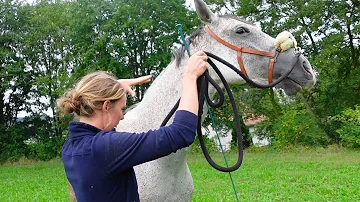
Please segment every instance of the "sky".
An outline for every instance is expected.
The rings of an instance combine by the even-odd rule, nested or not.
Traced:
[[[193,8],[195,10],[194,4],[194,0],[186,0],[186,5],[190,5],[192,9]]]

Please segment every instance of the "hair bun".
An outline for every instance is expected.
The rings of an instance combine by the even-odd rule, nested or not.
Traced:
[[[79,100],[73,99],[71,101],[74,106],[74,108],[79,110],[81,107],[81,102]]]
[[[71,100],[72,105],[74,109],[73,110],[76,114],[80,115],[81,107],[82,105],[81,96],[77,95],[79,94],[77,93],[73,90],[72,90],[69,95]]]

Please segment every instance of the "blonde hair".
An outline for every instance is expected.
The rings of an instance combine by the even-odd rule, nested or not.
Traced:
[[[83,116],[90,117],[94,113],[95,109],[99,109],[101,108],[100,104],[107,100],[112,101],[116,101],[120,99],[124,96],[126,92],[113,74],[107,72],[101,71],[96,71],[85,76],[77,83],[73,89],[69,89],[63,96],[57,100],[57,107],[59,111],[63,114],[70,114],[74,112],[79,116]]]

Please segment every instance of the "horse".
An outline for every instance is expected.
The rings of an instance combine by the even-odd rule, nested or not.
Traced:
[[[240,66],[249,78],[258,83],[268,83],[270,77],[268,67],[272,68],[271,79],[275,80],[292,70],[276,87],[284,90],[287,95],[295,94],[302,89],[312,87],[316,81],[315,75],[309,62],[303,55],[297,56],[294,47],[276,54],[276,61],[270,65],[274,55],[264,53],[275,53],[276,49],[274,45],[275,39],[264,33],[253,24],[234,16],[216,16],[209,8],[203,0],[195,0],[196,13],[205,26],[201,26],[188,38],[187,43],[190,52],[194,53],[200,50],[214,54],[235,66]],[[182,76],[188,57],[183,46],[174,53],[174,58],[153,82],[146,92],[141,102],[135,107],[125,114],[125,118],[118,123],[117,130],[127,132],[140,132],[158,128],[180,97],[182,85]],[[151,202],[166,201],[187,202],[191,201],[194,186],[191,174],[186,161],[187,147],[174,153],[156,160],[139,165],[134,167],[138,183],[138,189],[141,202]],[[224,64],[214,61],[228,83],[245,83],[245,80]],[[216,82],[220,83],[220,79],[210,67],[209,74]],[[215,95],[215,89],[209,89],[209,95]],[[209,32],[213,33],[222,40],[214,38]],[[221,40],[227,42],[227,45],[221,44]],[[238,48],[230,48],[229,44]]]

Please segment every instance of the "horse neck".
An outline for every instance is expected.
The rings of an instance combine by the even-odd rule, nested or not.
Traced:
[[[124,119],[120,121],[117,127],[117,131],[130,132],[141,132],[158,129],[165,118],[169,113],[180,97],[181,95],[183,70],[186,64],[186,59],[185,62],[181,62],[179,66],[176,67],[175,61],[172,61],[161,73],[150,86],[147,90],[141,102],[132,110],[126,113]],[[175,153],[176,157],[172,155],[156,160],[159,161],[159,165],[166,166],[177,165],[185,163],[186,151],[184,149]],[[173,121],[169,120],[168,125]]]
[[[141,132],[159,128],[162,122],[167,115],[180,97],[181,94],[183,69],[186,64],[181,63],[177,68],[175,62],[173,61],[166,67],[150,86],[146,92],[144,96],[142,101],[133,109],[126,114],[124,120],[120,121],[117,128],[119,131],[132,132]]]
[[[186,65],[188,57],[185,52],[178,65],[178,67],[174,59],[167,67],[166,67],[150,86],[146,92],[141,102],[133,109],[126,114],[124,119],[120,121],[117,127],[117,131],[130,132],[143,132],[159,128],[161,124],[181,96],[182,84],[183,71]],[[165,157],[157,160],[163,162],[162,165],[167,166],[174,164],[178,165],[185,162],[186,153],[186,149],[183,149],[170,156]],[[191,52],[194,53],[199,49],[194,48]],[[215,91],[210,89],[210,94],[213,95]],[[172,122],[171,119],[168,124]],[[172,156],[176,154],[176,157]]]
[[[177,64],[175,58],[161,73],[150,86],[147,90],[141,102],[133,109],[126,114],[124,120],[120,121],[117,129],[120,131],[141,132],[159,128],[162,122],[171,110],[181,96],[183,71],[189,58],[185,51],[181,56],[180,62]],[[200,40],[196,45],[190,44],[190,52],[193,54],[204,47],[208,45],[204,40]],[[171,123],[171,119],[170,121],[167,123]]]

